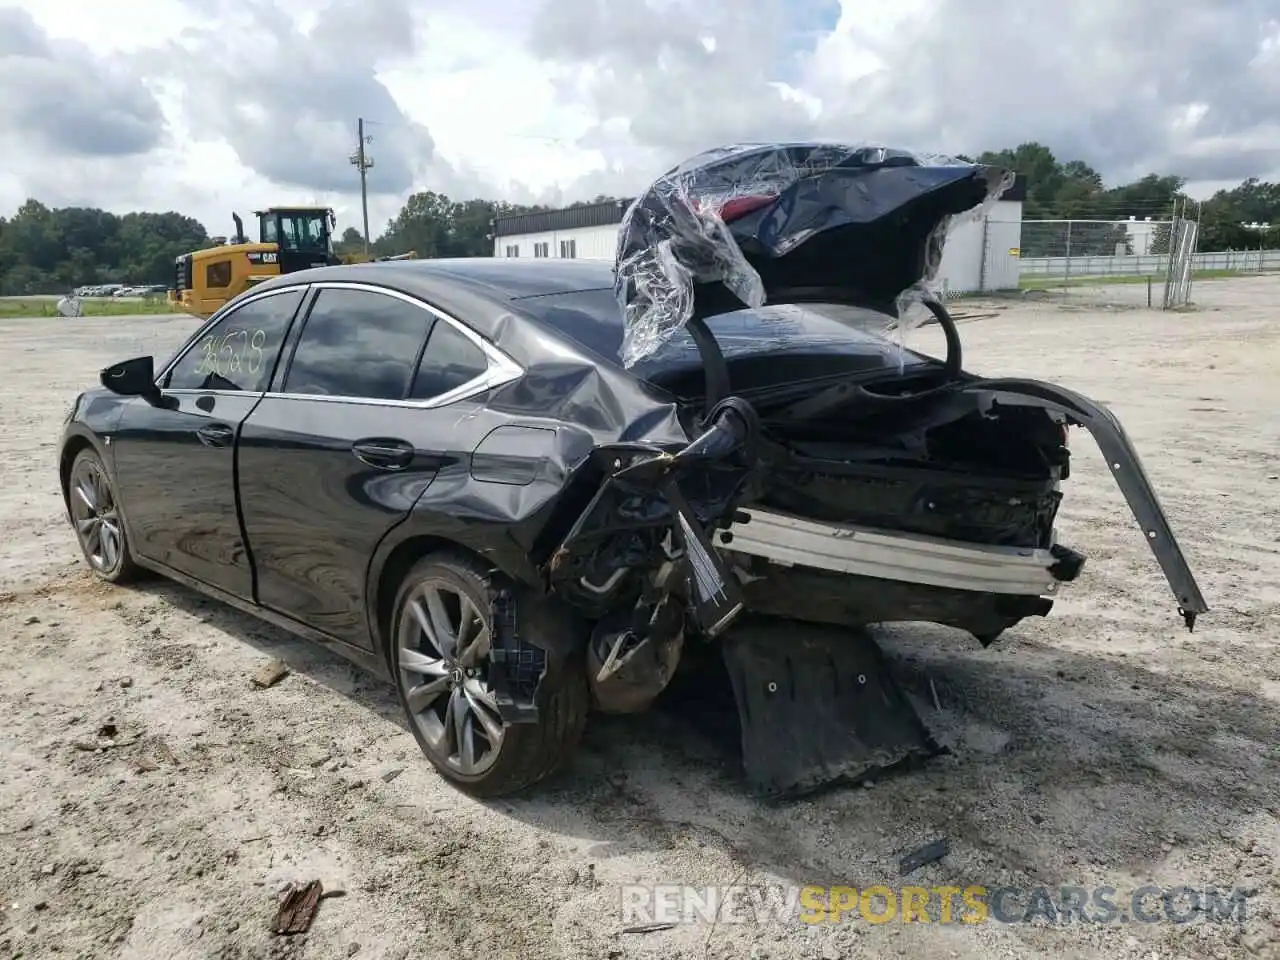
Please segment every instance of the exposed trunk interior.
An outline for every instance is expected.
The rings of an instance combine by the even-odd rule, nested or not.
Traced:
[[[1060,499],[1059,482],[1067,476],[1069,459],[1063,427],[1040,408],[990,406],[984,413],[975,397],[948,393],[918,401],[895,401],[879,406],[854,403],[809,420],[775,413],[767,407],[761,411],[772,467],[758,505],[820,521],[840,522],[1000,546],[1048,547]]]

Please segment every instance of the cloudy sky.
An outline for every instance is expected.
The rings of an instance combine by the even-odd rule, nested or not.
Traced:
[[[1073,0],[1064,4],[1020,0],[370,0],[0,0],[0,147],[0,215],[11,213],[24,198],[113,209],[177,209],[199,218],[216,234],[230,231],[230,213],[273,203],[317,201],[336,206],[341,225],[359,225],[358,178],[350,163],[357,116],[372,120],[371,221],[376,231],[414,189],[549,202],[637,190],[668,165],[709,146],[734,140],[821,137],[957,153],[1041,140],[1064,158],[1084,158],[1115,183],[1152,171],[1186,175],[1198,195],[1249,176],[1280,179],[1280,0]]]

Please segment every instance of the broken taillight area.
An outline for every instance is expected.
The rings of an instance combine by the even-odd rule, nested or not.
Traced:
[[[769,206],[777,200],[777,194],[760,193],[728,196],[690,196],[685,198],[685,202],[692,213],[703,216],[712,215],[727,225],[741,219],[751,213]]]
[[[755,196],[747,196],[735,197],[725,202],[719,212],[721,219],[726,223],[731,223],[755,211],[768,206],[777,198],[773,196],[759,195]]]

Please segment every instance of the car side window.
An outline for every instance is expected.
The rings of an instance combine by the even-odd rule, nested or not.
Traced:
[[[173,367],[164,385],[167,389],[264,391],[268,385],[277,357],[293,316],[302,300],[303,291],[295,290],[267,296],[245,304],[223,318],[201,336]]]
[[[438,320],[432,331],[415,376],[410,396],[414,399],[430,399],[444,394],[478,377],[488,369],[488,360],[482,350],[449,323]]]
[[[434,317],[425,309],[393,296],[372,291],[344,289],[321,289],[304,326],[293,355],[282,391],[288,394],[347,397],[384,400],[405,399],[416,364]]]

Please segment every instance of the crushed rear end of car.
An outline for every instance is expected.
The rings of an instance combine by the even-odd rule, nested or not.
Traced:
[[[983,378],[965,371],[958,328],[934,291],[947,231],[958,218],[980,215],[1013,181],[1009,171],[884,148],[802,143],[724,147],[693,158],[659,178],[628,210],[619,235],[615,292],[626,323],[621,362],[677,395],[692,441],[682,448],[640,441],[597,447],[592,460],[601,484],[543,567],[549,587],[596,623],[585,657],[597,708],[642,711],[666,688],[689,647],[719,647],[738,702],[747,776],[770,795],[794,795],[840,780],[856,780],[942,749],[895,680],[866,626],[893,621],[929,621],[965,630],[985,646],[1025,617],[1047,615],[1058,592],[1080,574],[1086,558],[1056,538],[1055,522],[1070,472],[1069,427],[1084,427],[1098,444],[1190,628],[1207,607],[1130,440],[1111,411],[1068,389],[1035,380]],[[806,352],[794,331],[815,329],[817,314],[860,345],[836,358]],[[928,357],[903,346],[904,335],[921,323],[937,324],[947,344],[945,357]],[[738,317],[767,319],[745,361],[726,349]],[[673,371],[661,358],[680,342],[697,348],[698,368]]]

